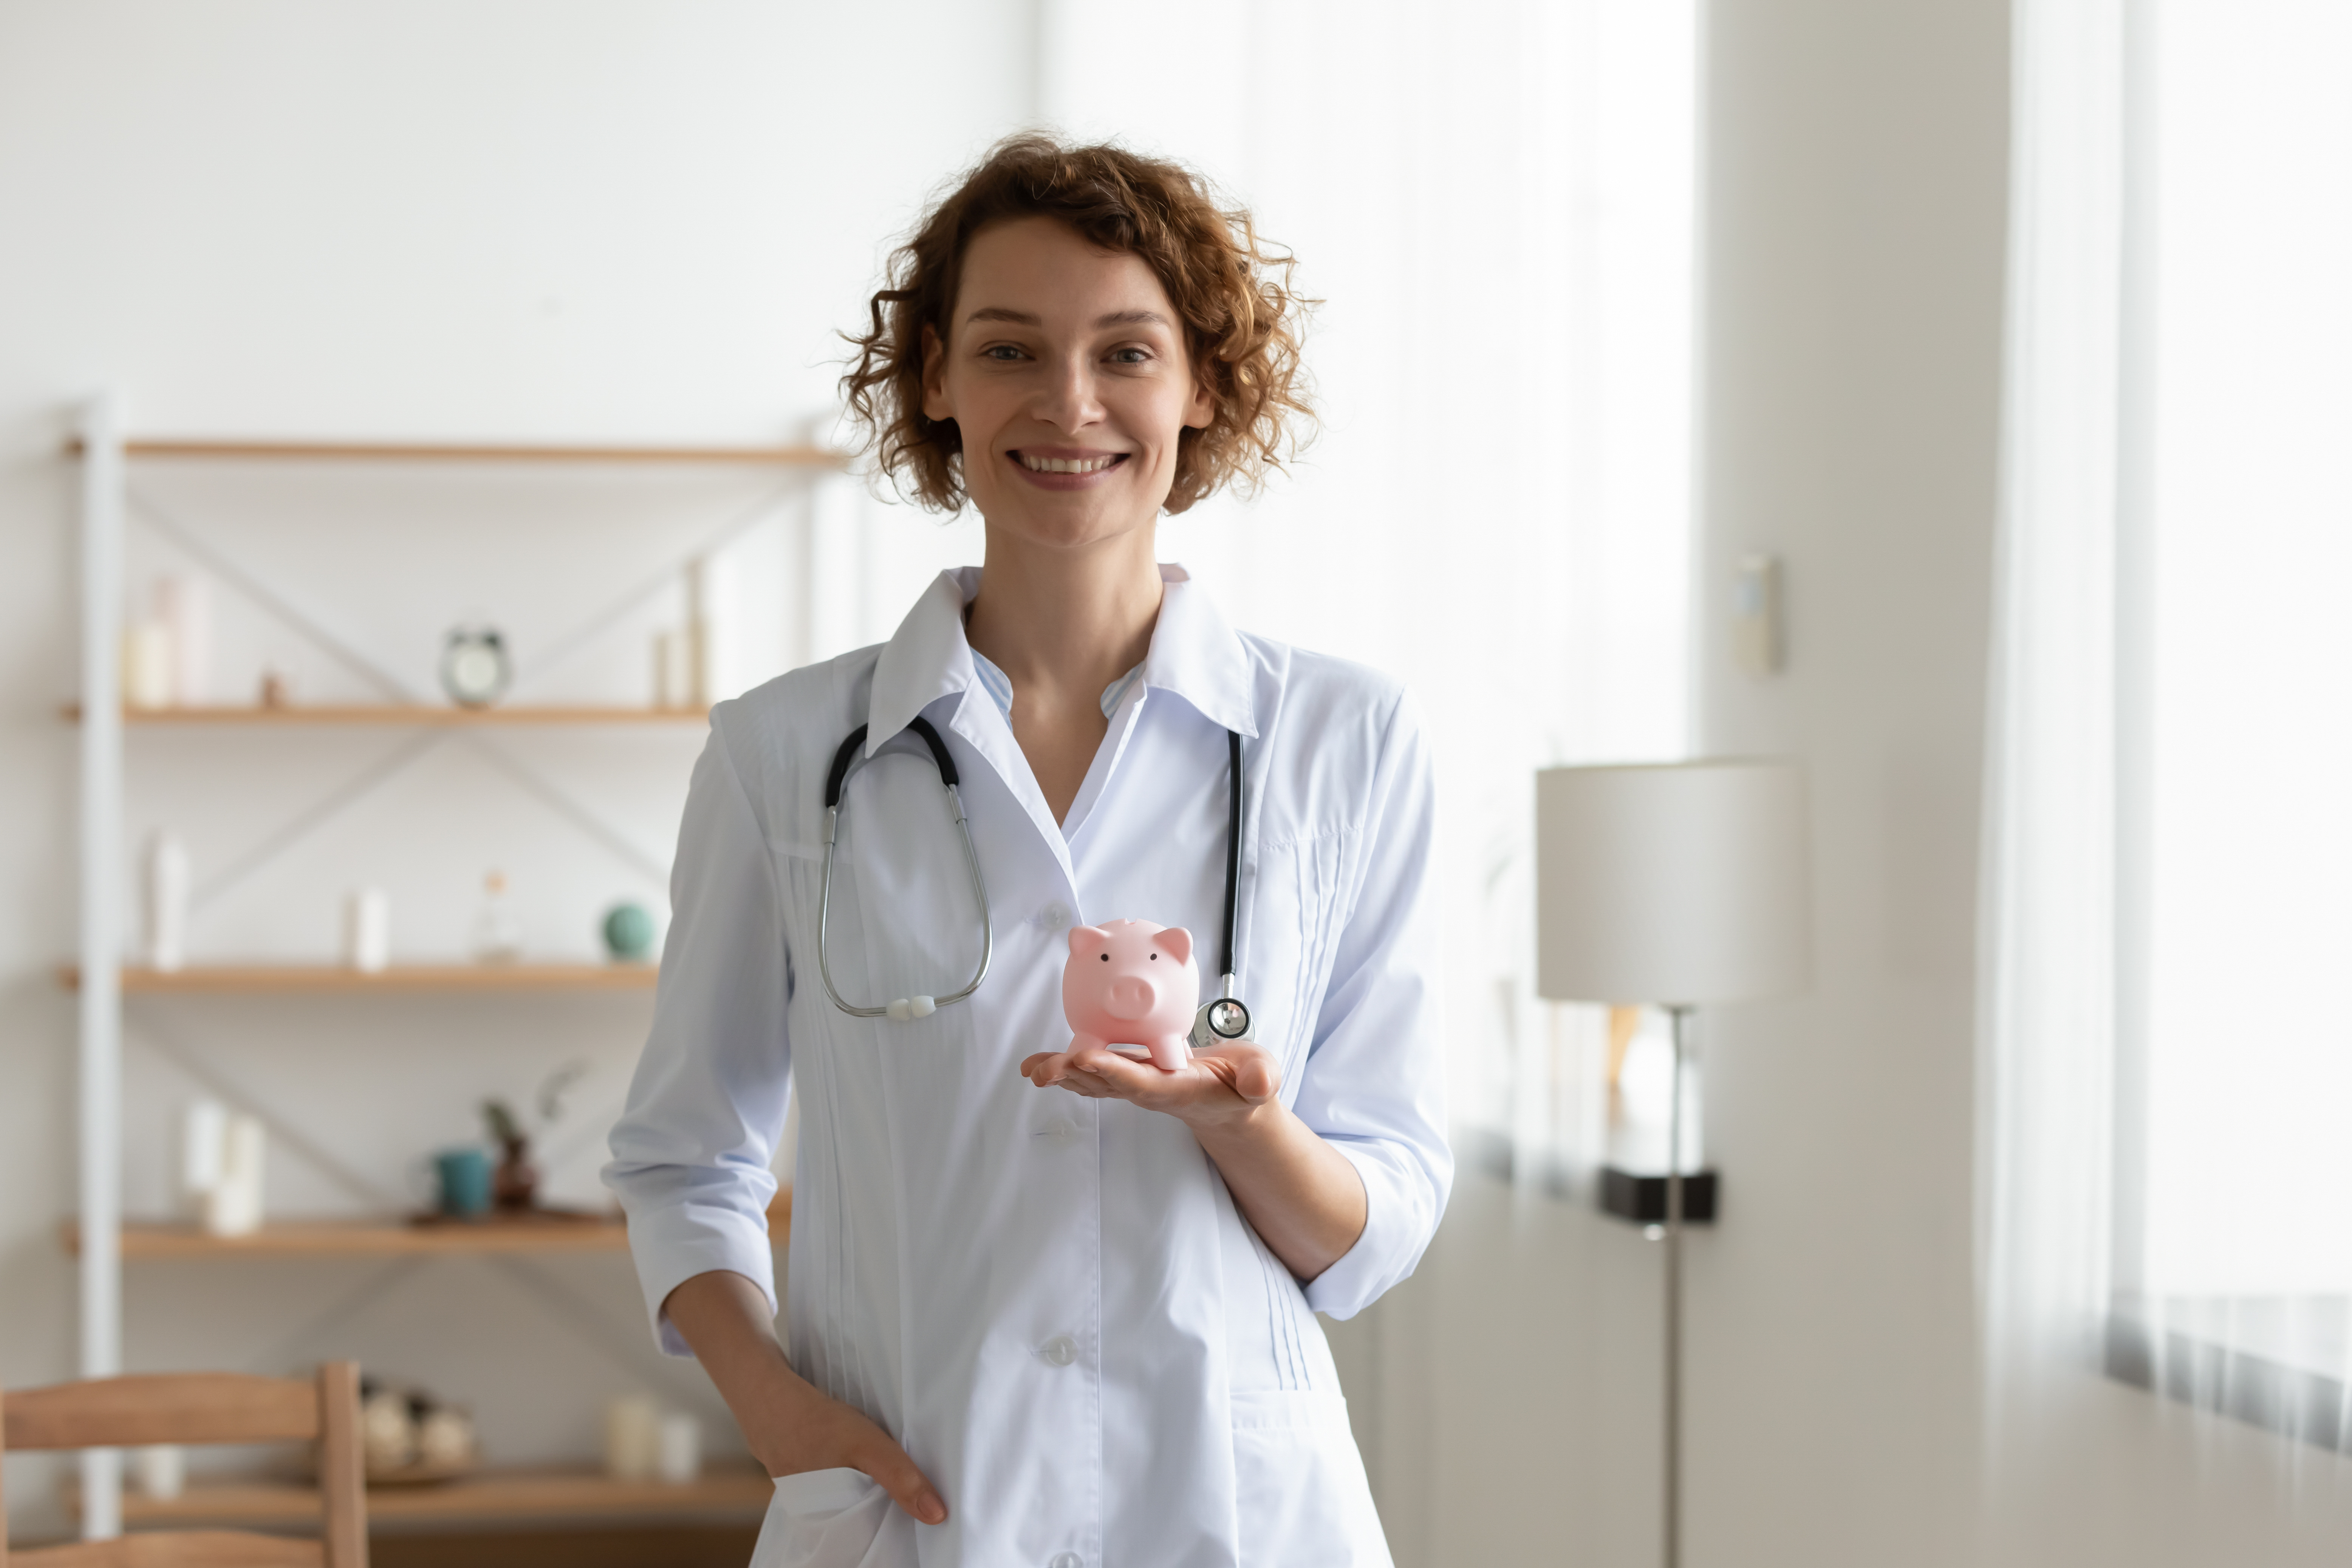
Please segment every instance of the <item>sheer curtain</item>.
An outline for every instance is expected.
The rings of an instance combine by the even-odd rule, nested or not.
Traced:
[[[2031,1395],[2055,1364],[2091,1356],[2108,1294],[2114,1150],[2116,547],[2120,364],[2125,304],[2126,0],[2021,0],[2013,14],[2011,219],[2003,490],[1998,548],[1980,942],[1980,1273],[1992,1391],[2004,1404]]]
[[[2352,632],[2336,602],[2352,563],[2352,479],[2341,458],[2352,401],[2352,220],[2333,195],[2352,159],[2352,14],[2326,0],[2029,0],[2019,6],[2008,474],[2002,536],[1986,889],[1984,1272],[1988,1342],[2004,1399],[2030,1401],[2054,1357],[2100,1362],[2111,1374],[2329,1447],[2351,1447],[2352,1240],[2338,1197],[2352,1179],[2352,1029],[2328,994],[2352,948],[2352,746],[2342,716]]]
[[[1307,342],[1326,430],[1294,473],[1253,503],[1222,499],[1161,525],[1161,552],[1202,577],[1237,625],[1391,670],[1413,685],[1439,756],[1454,1120],[1518,1173],[1548,1177],[1596,1158],[1602,1131],[1606,1014],[1539,1003],[1532,994],[1532,773],[1553,763],[1681,755],[1685,731],[1696,38],[1693,0],[1469,0],[1448,7],[1307,0],[1203,0],[1197,5],[1048,4],[1041,16],[1041,118],[1073,134],[1115,136],[1198,166],[1254,211],[1264,233],[1296,251],[1300,288],[1323,300]]]

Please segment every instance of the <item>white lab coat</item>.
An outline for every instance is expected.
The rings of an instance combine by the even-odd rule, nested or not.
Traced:
[[[1180,568],[1162,567],[1166,591],[1141,679],[1129,682],[1066,825],[1056,825],[1000,710],[978,685],[961,617],[979,572],[942,574],[887,644],[796,671],[716,709],[682,826],[655,1022],[604,1174],[627,1211],[632,1248],[663,1347],[687,1353],[658,1306],[683,1279],[727,1268],[773,1289],[764,1213],[790,1085],[802,1094],[786,1316],[793,1364],[819,1388],[866,1412],[902,1444],[950,1504],[946,1524],[919,1527],[854,1470],[780,1479],[755,1563],[1158,1568],[1389,1563],[1317,1311],[1349,1317],[1413,1269],[1450,1190],[1437,1022],[1430,757],[1401,688],[1365,668],[1233,632]],[[1227,728],[1243,734],[1248,794],[1239,895],[1239,982],[1292,1109],[1359,1168],[1369,1197],[1367,1229],[1346,1257],[1303,1287],[1253,1233],[1187,1127],[1171,1117],[1032,1086],[1016,1070],[1024,1056],[1067,1047],[1059,990],[1071,924],[1138,917],[1193,931],[1205,976],[1217,965],[1227,830]],[[959,989],[976,964],[981,919],[931,760],[906,724],[919,713],[940,731],[955,762],[993,918],[994,966],[975,997],[911,1024],[849,1017],[826,998],[815,953],[827,764],[855,725],[870,727],[841,812],[828,951],[834,981],[856,1005]]]

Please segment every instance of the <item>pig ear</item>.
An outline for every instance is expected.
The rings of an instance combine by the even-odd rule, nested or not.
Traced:
[[[1073,926],[1068,934],[1069,948],[1073,956],[1082,956],[1107,950],[1110,943],[1110,933],[1102,928],[1088,926]]]
[[[1192,937],[1186,928],[1168,928],[1155,933],[1151,939],[1152,945],[1169,953],[1178,963],[1190,963],[1193,949]]]

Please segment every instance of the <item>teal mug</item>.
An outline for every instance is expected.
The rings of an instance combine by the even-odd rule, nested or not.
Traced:
[[[488,1152],[478,1146],[446,1149],[435,1156],[441,1213],[454,1216],[475,1217],[488,1214],[492,1206],[493,1168]]]

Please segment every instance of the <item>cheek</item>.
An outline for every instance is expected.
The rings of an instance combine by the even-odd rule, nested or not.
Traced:
[[[1138,398],[1133,408],[1131,427],[1136,435],[1149,443],[1156,469],[1172,465],[1183,430],[1191,399],[1181,389],[1158,385]]]

